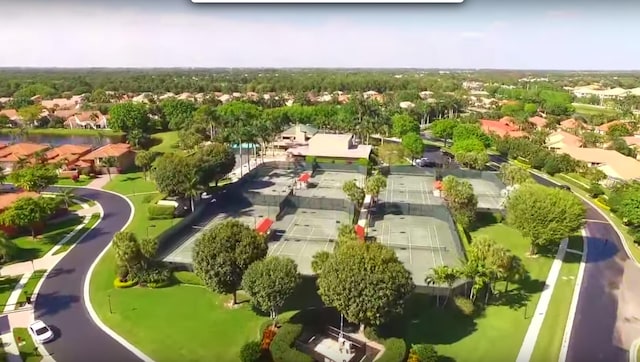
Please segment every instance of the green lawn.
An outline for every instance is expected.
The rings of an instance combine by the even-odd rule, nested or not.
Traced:
[[[28,332],[26,328],[13,328],[13,336],[17,343],[19,337],[24,342],[20,345],[19,343],[18,347],[21,357],[24,362],[38,362],[42,360],[42,357],[37,350],[33,340],[31,336]]]
[[[509,285],[509,289],[506,293],[504,283],[498,283],[497,288],[498,294],[490,299],[490,304],[480,316],[474,318],[465,316],[451,308],[438,308],[428,296],[417,295],[412,298],[405,313],[403,332],[394,335],[403,337],[408,345],[422,343],[433,344],[440,354],[458,361],[511,361],[515,360],[524,338],[552,263],[552,258],[542,255],[534,258],[528,257],[529,244],[518,231],[494,220],[491,214],[480,214],[477,228],[471,232],[472,237],[485,235],[508,248],[517,256],[521,258],[529,273],[529,278],[519,283]],[[479,294],[478,302],[483,300],[485,294]]]
[[[165,153],[170,152],[174,152],[178,150],[179,132],[177,131],[171,131],[167,132],[157,133],[153,135],[152,134],[152,138],[157,139],[159,143],[151,148],[150,150],[156,152]]]
[[[121,174],[112,176],[112,180],[105,185],[103,189],[109,190],[124,195],[129,195],[138,193],[155,192],[157,191],[155,184],[151,181],[145,180],[142,172]]]
[[[37,285],[46,272],[46,270],[35,270],[29,278],[25,284],[21,293],[18,299],[18,303],[26,303],[26,299],[27,295],[32,295]]]
[[[8,298],[9,300],[10,295],[22,277],[22,275],[18,275],[16,276],[5,276],[0,278],[0,310],[4,308],[7,304]]]
[[[76,216],[69,219],[56,223],[48,224],[42,234],[33,239],[30,235],[26,235],[12,239],[17,248],[16,253],[12,258],[12,262],[19,262],[31,260],[39,258],[43,256],[82,222],[83,218]]]
[[[571,303],[582,256],[568,251],[565,255],[558,279],[554,288],[548,309],[539,334],[531,359],[531,361],[536,362],[557,361],[559,356],[567,320],[569,316],[570,308]]]
[[[619,113],[615,109],[595,106],[587,104],[574,103],[573,105],[575,109],[576,113],[580,113],[589,115],[596,114],[601,114],[614,115]]]
[[[65,252],[81,238],[85,234],[90,230],[96,225],[100,218],[100,214],[92,214],[86,225],[81,228],[77,233],[58,248],[52,255],[56,255]]]
[[[78,211],[82,209],[83,208],[81,204],[77,203],[70,203],[69,207],[68,208],[69,211]]]
[[[76,181],[74,181],[70,178],[60,178],[56,183],[56,185],[67,186],[87,186],[93,179],[90,178],[86,176],[80,176],[80,178]]]

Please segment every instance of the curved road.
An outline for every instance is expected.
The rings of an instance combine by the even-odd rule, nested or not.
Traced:
[[[635,338],[640,335],[640,291],[637,286],[640,282],[640,269],[628,256],[618,234],[614,228],[595,206],[583,200],[587,212],[585,225],[587,248],[587,254],[583,278],[566,355],[566,362],[629,362],[629,347]],[[534,180],[543,185],[552,187],[559,184],[532,173]],[[492,161],[500,164],[507,161],[498,156],[493,156]]]
[[[113,235],[124,227],[133,211],[127,201],[117,195],[94,189],[75,189],[74,193],[88,199],[94,200],[102,205],[104,212],[103,220],[53,268],[44,281],[35,302],[35,317],[42,320],[54,329],[57,338],[45,346],[51,357],[60,362],[109,361],[127,362],[140,360],[139,358],[104,332],[93,322],[83,302],[83,285],[90,266],[112,239]]]

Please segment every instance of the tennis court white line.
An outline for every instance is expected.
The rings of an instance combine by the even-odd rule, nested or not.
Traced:
[[[428,227],[427,230],[429,242],[429,244],[432,248],[434,246],[433,240],[432,236],[431,231]],[[433,267],[437,267],[438,266],[437,263],[435,251],[432,249],[431,251],[433,262]]]
[[[306,239],[304,243],[301,250],[300,251],[297,256],[298,260],[301,257],[306,247],[309,242],[309,239]],[[309,238],[313,235],[313,231],[316,229],[313,227],[312,226],[311,232],[309,234]]]
[[[292,220],[290,224],[287,227],[284,234],[281,236],[285,239],[280,243],[282,244],[278,250],[278,253],[275,255],[281,255],[283,248],[287,245],[288,241],[285,236],[291,231],[295,230],[295,224],[298,218],[299,217],[294,215]],[[276,251],[277,245],[275,249],[274,247],[274,252]],[[291,229],[292,227],[293,225],[293,229]]]
[[[422,198],[424,204],[428,204],[427,203],[425,196],[426,192],[426,186],[422,183],[424,182],[419,182]]]
[[[432,224],[432,228],[435,235],[436,240],[439,248],[441,247],[440,241],[438,237],[438,232],[436,226]],[[443,251],[439,249],[438,252],[439,253],[442,265],[444,265],[444,260],[442,252]]]
[[[409,263],[412,264],[412,257],[413,251],[411,237],[412,233],[410,231],[408,234],[409,253]]]

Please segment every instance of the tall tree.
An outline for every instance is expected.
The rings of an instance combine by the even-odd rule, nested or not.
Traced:
[[[140,262],[143,256],[137,237],[132,232],[126,231],[122,231],[115,234],[112,241],[112,246],[114,250],[117,264],[126,267],[129,271]]]
[[[317,281],[319,295],[326,304],[334,307],[350,321],[359,323],[363,326],[377,326],[386,321],[393,315],[402,312],[405,299],[410,295],[414,288],[410,272],[406,270],[403,264],[397,257],[394,251],[379,243],[352,243],[346,245],[335,252],[323,266]]]
[[[142,103],[125,102],[123,103],[118,103],[109,109],[109,127],[114,130],[129,133],[133,131],[138,131],[145,135],[150,133],[152,129],[152,124],[148,114],[148,110],[146,105]]]
[[[453,138],[453,134],[455,129],[459,124],[458,120],[450,119],[440,119],[442,120],[437,120],[432,123],[429,127],[431,134],[435,137],[442,139],[446,148],[447,142]]]
[[[217,186],[219,181],[227,176],[233,170],[236,165],[236,159],[233,150],[227,145],[219,143],[211,143],[197,150],[195,154],[195,163],[200,166],[197,169],[200,180],[200,184],[204,187],[208,186],[212,182]]]
[[[466,180],[462,180],[458,179],[453,176],[446,176],[443,180],[443,188],[445,201],[456,219],[461,226],[466,229],[472,224],[475,219],[478,201],[471,184]]]
[[[151,168],[153,163],[158,155],[154,151],[143,150],[137,152],[135,158],[135,165],[141,169],[142,169],[145,180],[148,178],[148,173]]]
[[[526,237],[531,241],[530,254],[535,255],[540,246],[556,243],[581,229],[584,225],[586,212],[584,205],[574,194],[561,189],[551,188],[536,184],[526,183],[509,195],[506,202],[507,222],[521,232]]]
[[[2,225],[20,228],[26,227],[30,229],[32,237],[35,238],[37,229],[42,223],[50,217],[56,208],[55,199],[48,200],[42,197],[35,198],[31,197],[22,197],[14,202],[13,204],[0,215],[0,222]]]
[[[261,109],[253,104],[241,101],[233,101],[219,107],[217,109],[218,114],[224,122],[225,128],[225,138],[237,144],[240,149],[240,153],[241,167],[243,162],[242,158],[243,154],[242,152],[243,148],[242,146],[245,141],[253,137],[252,125],[261,117]],[[242,166],[241,168],[241,177],[242,175]]]
[[[189,186],[192,182],[193,178],[196,174],[197,169],[194,161],[183,154],[173,153],[167,153],[158,158],[155,163],[153,170],[153,178],[158,188],[158,190],[170,196],[187,197]]]
[[[531,176],[529,172],[523,168],[519,166],[514,164],[505,163],[500,166],[499,176],[503,183],[508,186],[519,185],[532,180]]]
[[[346,195],[349,200],[353,203],[356,208],[360,207],[362,204],[366,195],[364,189],[359,186],[358,185],[355,180],[349,180],[343,184],[342,190]]]
[[[48,165],[37,164],[37,165],[22,167],[14,170],[9,176],[9,181],[13,183],[16,186],[24,190],[34,192],[41,192],[58,181],[58,175],[55,169]]]
[[[272,256],[265,259],[257,261],[249,266],[245,273],[241,284],[243,289],[251,298],[251,303],[259,310],[270,313],[270,318],[275,322],[281,309],[288,297],[290,297],[301,280],[301,276],[298,272],[296,263],[291,259],[287,257]]]
[[[410,133],[404,135],[402,139],[402,145],[405,149],[408,154],[410,155],[412,160],[414,160],[423,156],[425,145],[420,135],[415,133]]]
[[[378,174],[372,176],[368,178],[365,184],[365,192],[371,196],[375,200],[377,199],[381,191],[387,187],[387,178],[382,175]]]
[[[431,269],[431,274],[427,276],[425,280],[428,284],[441,285],[446,285],[448,289],[448,294],[442,306],[446,305],[453,291],[453,284],[458,280],[460,276],[460,272],[455,268],[445,265],[441,265]],[[439,295],[437,295],[437,302],[439,305]]]
[[[420,133],[420,123],[410,116],[406,114],[397,114],[391,117],[392,131],[393,136],[400,138],[407,134],[413,133],[418,134]]]
[[[196,104],[192,101],[180,99],[171,98],[161,102],[160,107],[165,118],[171,130],[179,130],[184,128],[188,124],[193,121],[194,113],[196,112],[197,108]]]
[[[193,252],[193,261],[195,273],[204,281],[206,286],[213,291],[220,293],[232,293],[232,304],[236,305],[237,301],[236,293],[241,284],[245,272],[251,264],[266,257],[268,247],[265,240],[252,229],[237,220],[230,219],[222,222],[203,233],[201,237],[196,240]]]

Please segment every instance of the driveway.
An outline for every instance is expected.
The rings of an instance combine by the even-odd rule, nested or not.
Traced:
[[[613,227],[597,209],[589,203],[583,201],[587,211],[586,215],[587,255],[584,274],[580,291],[580,297],[577,305],[566,357],[566,362],[588,362],[595,361],[618,362],[628,362],[629,354],[628,350],[635,337],[640,336],[640,290],[637,286],[640,282],[640,269],[628,258],[621,240]],[[546,186],[554,186],[555,183],[532,173],[535,181]],[[499,156],[491,156],[491,162],[504,163],[505,159]]]
[[[99,328],[90,317],[83,301],[83,285],[90,266],[111,240],[114,234],[124,227],[132,211],[128,203],[120,197],[103,191],[88,189],[75,189],[75,193],[80,196],[94,200],[102,205],[104,212],[103,220],[55,266],[44,281],[35,302],[35,317],[42,320],[53,328],[57,339],[45,345],[47,350],[55,360],[62,362],[106,361],[140,361],[136,356]]]

